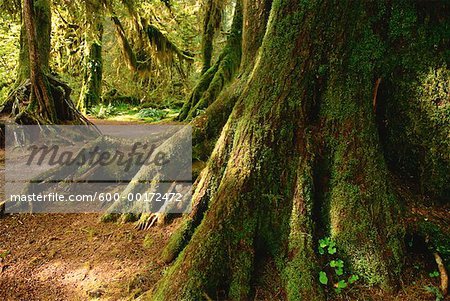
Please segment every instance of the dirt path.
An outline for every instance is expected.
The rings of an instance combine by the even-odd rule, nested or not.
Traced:
[[[37,215],[17,214],[0,219],[0,254],[3,254],[0,265],[0,300],[125,300],[130,296],[148,288],[160,277],[163,267],[158,261],[159,254],[175,224],[162,228],[155,228],[148,232],[138,231],[134,229],[132,224],[121,225],[109,223],[99,223],[97,214],[41,214]]]
[[[97,214],[41,214],[37,215],[17,214],[0,219],[0,251],[3,255],[0,264],[0,300],[124,300],[132,294],[146,289],[159,279],[163,267],[158,260],[159,254],[175,224],[162,228],[155,228],[148,232],[134,230],[132,223],[123,225],[99,223]]]
[[[137,231],[132,224],[100,223],[98,214],[14,214],[0,218],[0,300],[22,301],[41,300],[127,300],[131,297],[151,288],[160,277],[164,269],[163,265],[159,263],[159,255],[170,234],[176,226],[176,222],[163,228],[158,227],[148,231]],[[137,122],[129,122],[91,119],[97,125],[133,125]],[[4,150],[0,150],[0,166],[3,167],[4,159]],[[4,185],[3,177],[0,177],[0,187]],[[1,201],[5,197],[0,195]]]

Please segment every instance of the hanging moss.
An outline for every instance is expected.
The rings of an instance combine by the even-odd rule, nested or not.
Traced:
[[[215,101],[225,86],[231,81],[238,70],[241,62],[242,48],[243,15],[242,10],[242,2],[239,0],[236,5],[231,31],[226,44],[217,61],[213,66],[203,73],[202,77],[197,85],[194,89],[189,99],[184,105],[178,117],[179,120],[190,120],[195,117]]]
[[[85,113],[91,108],[101,102],[102,96],[103,63],[102,55],[103,21],[103,16],[97,17],[94,20],[93,24],[91,24],[91,28],[94,32],[85,34],[85,42],[87,46],[85,57],[84,75],[83,84],[78,103],[78,108]]]

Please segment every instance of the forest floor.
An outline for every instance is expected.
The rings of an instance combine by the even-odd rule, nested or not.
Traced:
[[[156,227],[149,231],[138,231],[133,224],[100,223],[98,214],[13,214],[0,218],[0,300],[16,301],[49,300],[126,300],[151,288],[161,276],[166,267],[159,261],[159,255],[177,224],[177,220],[164,227]],[[146,121],[130,120],[89,118],[95,125],[136,125]],[[0,165],[4,164],[4,150],[0,150]]]
[[[0,261],[0,300],[22,301],[35,300],[128,300],[151,288],[162,276],[168,267],[159,260],[162,250],[171,234],[179,224],[177,220],[166,226],[153,228],[148,231],[138,231],[130,224],[100,223],[98,214],[16,214],[7,216],[1,219],[0,251],[3,255]],[[434,269],[433,262],[424,256],[415,254],[413,258],[408,258],[407,268],[402,279],[402,289],[396,294],[387,294],[375,289],[357,285],[342,294],[334,300],[384,300],[408,301],[419,300],[437,300],[434,295],[426,291],[425,286],[438,286],[438,280],[427,275]],[[270,272],[260,276],[255,300],[283,300],[283,293],[266,291],[266,287],[271,284],[270,267],[264,266],[260,270]]]
[[[135,230],[132,224],[99,223],[99,215],[93,214],[16,214],[7,216],[1,220],[0,251],[4,253],[0,267],[0,300],[28,300],[124,300],[149,288],[160,278],[165,266],[159,262],[159,255],[176,224],[164,227],[157,227],[147,232]]]
[[[0,300],[22,301],[35,300],[131,300],[150,288],[161,278],[168,266],[160,262],[160,254],[168,239],[179,224],[179,220],[175,220],[171,224],[142,231],[135,229],[133,224],[100,223],[98,214],[13,214],[0,218]],[[332,300],[365,300],[388,301],[439,300],[425,287],[436,288],[439,284],[438,278],[429,276],[436,268],[432,256],[426,252],[410,253],[405,259],[405,269],[401,281],[402,288],[395,294],[384,293],[377,289],[356,285],[337,296]],[[255,283],[256,300],[283,300],[283,292],[273,275],[275,266],[268,261],[256,267],[258,276]],[[407,222],[414,223],[419,219],[430,220],[439,225],[443,231],[450,235],[450,207],[431,208],[416,206],[410,206]],[[136,124],[136,121],[91,119],[95,123],[101,125],[125,125]],[[0,151],[0,162],[4,157],[4,151]]]

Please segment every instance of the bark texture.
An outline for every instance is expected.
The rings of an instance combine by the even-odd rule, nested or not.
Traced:
[[[213,51],[213,43],[216,30],[219,28],[221,21],[222,8],[218,5],[222,2],[214,0],[207,0],[206,4],[206,8],[205,17],[203,22],[203,26],[202,47],[203,61],[202,74],[208,71],[211,66],[211,63]]]
[[[402,242],[403,230],[399,221],[401,207],[391,190],[373,111],[373,98],[378,69],[383,63],[378,50],[390,42],[376,30],[377,22],[392,4],[389,0],[375,4],[362,1],[310,1],[274,0],[268,25],[258,56],[216,145],[207,166],[200,176],[193,198],[195,210],[174,236],[164,254],[168,261],[176,258],[173,265],[149,296],[151,300],[205,299],[212,298],[222,291],[229,300],[247,300],[252,298],[251,286],[257,261],[268,254],[275,261],[285,287],[286,298],[290,300],[323,300],[326,293],[318,282],[320,261],[316,252],[318,240],[326,235],[331,237],[353,272],[359,274],[367,283],[389,289],[395,288],[401,267],[403,249]],[[251,45],[251,35],[242,44]],[[247,53],[255,51],[249,45]]]

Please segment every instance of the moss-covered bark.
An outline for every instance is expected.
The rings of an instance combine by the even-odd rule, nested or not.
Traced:
[[[178,117],[180,121],[189,120],[195,117],[215,101],[226,85],[232,80],[239,69],[242,53],[242,39],[243,19],[242,0],[237,0],[231,31],[226,44],[215,64],[202,74],[201,78],[183,107]]]
[[[380,87],[377,108],[377,119],[385,153],[390,169],[417,188],[416,192],[420,194],[427,203],[446,203],[450,202],[450,131],[450,100],[449,96],[450,92],[450,18],[450,6],[444,1],[426,2],[422,1],[416,4],[410,1],[397,1],[391,8],[391,18],[384,24],[385,34],[389,35],[391,48],[386,49],[386,61],[380,73],[382,80]]]
[[[272,0],[259,0],[257,1],[244,1],[243,6],[243,17],[245,21],[243,28],[243,51],[242,62],[238,76],[218,97],[206,110],[205,113],[193,119],[191,123],[193,130],[193,152],[194,160],[208,160],[213,150],[219,135],[230,115],[232,110],[247,84],[255,63],[259,56],[259,49],[265,34],[271,6]],[[216,158],[212,158],[208,161],[215,166],[214,172],[209,171],[205,171],[200,178],[200,180],[194,185],[200,187],[193,206],[193,210],[189,215],[184,217],[183,224],[171,238],[163,253],[163,260],[167,262],[173,261],[189,241],[195,230],[202,220],[205,212],[208,207],[211,194],[218,186],[220,182],[220,177],[215,176],[219,171],[224,162],[219,160],[217,165]]]
[[[210,69],[213,51],[213,45],[215,33],[219,27],[221,20],[221,7],[219,6],[220,2],[215,0],[208,0],[206,6],[205,15],[203,23],[202,49],[203,61],[202,74],[206,73]]]
[[[101,16],[96,16],[91,27],[92,34],[88,33],[87,32],[85,40],[86,46],[84,80],[82,89],[77,107],[84,113],[93,106],[97,104],[101,101],[102,91],[103,64],[102,55],[103,20]]]
[[[341,255],[352,272],[359,275],[366,283],[388,289],[395,289],[401,269],[404,231],[401,225],[401,205],[392,192],[376,122],[376,109],[379,79],[390,63],[404,57],[403,48],[397,48],[393,33],[385,31],[384,21],[397,22],[400,29],[406,26],[408,20],[391,14],[404,1],[309,1],[275,0],[259,56],[255,54],[255,64],[238,96],[231,115],[222,132],[207,166],[198,179],[193,199],[195,209],[173,238],[164,254],[166,261],[176,260],[153,291],[146,296],[151,300],[197,300],[213,298],[222,291],[229,300],[247,300],[252,298],[251,287],[255,264],[264,253],[274,258],[285,285],[286,297],[290,300],[323,300],[328,290],[322,290],[318,281],[320,261],[316,252],[319,239],[328,235],[334,240]],[[420,58],[411,54],[409,64],[419,63]],[[420,4],[411,4],[414,11],[420,11]],[[400,68],[396,72],[408,72],[408,69]],[[443,58],[444,52],[435,53]]]
[[[45,73],[49,71],[49,67],[50,49],[51,45],[50,41],[51,31],[51,16],[50,1],[32,1],[32,7],[35,18],[36,28],[36,34],[40,37],[36,42],[39,53],[41,65]],[[20,54],[18,68],[18,75],[16,81],[16,85],[19,85],[30,78],[30,57],[24,18],[22,18],[22,25],[20,37]]]

